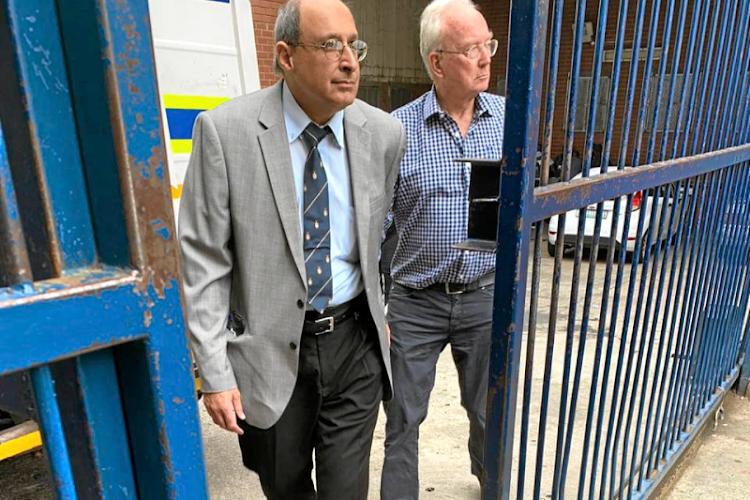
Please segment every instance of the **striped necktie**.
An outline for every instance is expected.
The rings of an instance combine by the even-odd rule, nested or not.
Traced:
[[[304,246],[308,291],[308,301],[317,311],[321,312],[330,305],[333,293],[333,288],[331,266],[331,256],[329,212],[329,195],[327,178],[318,149],[319,144],[331,131],[330,127],[321,128],[312,123],[303,131],[302,138],[310,150],[305,164],[304,183],[303,187],[304,195]]]

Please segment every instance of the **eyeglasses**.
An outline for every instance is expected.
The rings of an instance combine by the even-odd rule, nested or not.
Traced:
[[[292,45],[297,46],[315,48],[322,50],[328,59],[332,61],[336,61],[341,59],[343,53],[344,47],[349,47],[357,58],[358,61],[362,61],[367,55],[368,47],[367,43],[361,40],[355,40],[346,44],[337,39],[330,39],[320,44],[304,43],[297,43]]]
[[[471,60],[475,60],[480,59],[483,49],[489,52],[490,57],[492,57],[496,54],[499,44],[498,39],[492,39],[484,43],[472,45],[469,49],[461,51],[452,51],[439,49],[436,52],[442,53],[459,54],[463,55]]]

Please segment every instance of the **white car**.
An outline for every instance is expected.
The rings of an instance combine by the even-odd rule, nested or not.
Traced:
[[[633,207],[629,229],[627,236],[623,235],[626,210],[627,197],[623,196],[620,202],[618,225],[614,242],[610,241],[615,202],[611,200],[603,202],[599,249],[607,249],[613,242],[616,246],[616,250],[621,250],[624,245],[629,258],[633,254],[636,245],[637,231],[640,217],[646,217],[641,236],[643,243],[640,250],[643,252],[651,220],[651,205],[656,202],[656,228],[658,228],[663,204],[665,199],[661,196],[645,195],[639,192],[634,195],[632,202]],[[580,211],[578,209],[567,212],[565,219],[565,229],[564,244],[566,248],[575,248],[578,232]],[[583,244],[585,249],[590,249],[593,243],[597,205],[590,205],[585,212],[586,219],[585,223]],[[558,241],[559,225],[559,216],[555,215],[550,220],[548,228],[548,235],[547,248],[550,256],[554,256]],[[659,242],[665,240],[668,232],[669,211],[668,207],[667,216]],[[590,168],[590,177],[600,174],[600,168]],[[667,203],[671,206],[673,199],[667,197]],[[582,178],[582,174],[578,174],[573,179]],[[672,231],[676,230],[675,223]]]

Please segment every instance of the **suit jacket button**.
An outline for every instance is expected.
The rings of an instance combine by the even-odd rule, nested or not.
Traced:
[[[297,303],[298,308],[303,309],[305,305],[303,301],[302,300],[298,300]]]
[[[290,342],[289,347],[291,348],[289,349],[296,350],[297,348],[297,344],[294,342]]]

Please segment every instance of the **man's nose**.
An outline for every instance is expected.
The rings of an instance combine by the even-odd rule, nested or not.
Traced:
[[[481,50],[479,59],[478,59],[480,66],[485,66],[490,64],[492,59],[490,48],[487,46],[481,46]]]
[[[343,47],[341,56],[340,61],[340,70],[347,72],[351,72],[355,70],[359,63],[356,53],[349,45]]]

